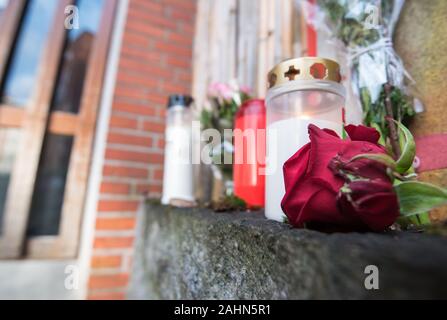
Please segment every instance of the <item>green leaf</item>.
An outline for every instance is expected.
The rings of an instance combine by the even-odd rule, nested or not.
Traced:
[[[394,170],[395,170],[396,166],[396,162],[389,155],[385,154],[360,154],[355,156],[349,161],[354,161],[360,159],[368,159],[376,161]]]
[[[413,137],[410,131],[401,123],[393,119],[393,120],[404,135],[405,142],[403,144],[402,153],[400,157],[396,162],[396,171],[401,174],[403,174],[409,170],[412,166],[416,153],[416,145]]]
[[[399,199],[400,209],[401,215],[408,216],[425,213],[434,208],[442,205],[447,204],[447,190],[434,185],[422,182],[411,181],[409,182],[403,182],[394,186],[396,192]]]
[[[345,126],[343,126],[342,131],[342,139],[345,140],[349,137],[349,136],[346,131],[345,128]]]
[[[411,222],[412,223],[417,226],[421,226],[430,224],[431,222],[429,215],[429,213],[421,213],[423,214],[418,214],[407,217]]]
[[[383,146],[387,145],[386,144],[383,132],[381,131],[381,127],[376,123],[371,123],[371,127],[372,127],[378,131],[380,135],[380,137],[378,143],[379,144]]]

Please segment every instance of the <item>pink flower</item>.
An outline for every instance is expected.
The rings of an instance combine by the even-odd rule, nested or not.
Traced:
[[[208,88],[208,95],[214,97],[220,96],[219,95],[219,88],[221,84],[216,82],[214,82],[210,84]]]
[[[250,95],[251,91],[251,88],[248,86],[244,85],[240,87],[240,91],[245,94],[248,95]]]
[[[234,93],[230,86],[226,84],[221,84],[220,88],[220,93],[221,97],[225,100],[230,100],[233,98],[234,94]]]
[[[208,95],[212,97],[220,98],[226,100],[230,100],[234,97],[234,92],[228,84],[223,83],[219,82],[215,82],[210,85],[208,89]]]

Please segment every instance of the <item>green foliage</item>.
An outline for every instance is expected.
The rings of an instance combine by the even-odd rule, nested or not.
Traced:
[[[366,10],[359,10],[359,15],[349,15],[351,9],[352,3],[351,1],[330,0],[319,0],[317,3],[327,14],[331,26],[333,26],[335,31],[336,37],[342,41],[347,47],[366,46],[379,40],[380,34],[377,29],[369,29],[365,28],[363,22],[367,17]],[[367,4],[375,4],[376,2],[372,0],[365,0],[361,1],[357,1],[358,5],[366,7]]]
[[[400,157],[396,163],[396,171],[401,174],[405,173],[412,168],[413,162],[416,155],[416,145],[413,137],[410,131],[404,126],[401,123],[394,120],[400,130],[403,134],[403,136],[401,135],[401,139],[402,153]]]
[[[360,99],[363,111],[363,121],[365,125],[375,127],[380,133],[383,138],[389,136],[388,125],[386,121],[385,92],[383,86],[379,98],[375,103],[372,103],[370,94],[367,88],[364,87],[360,89]],[[414,109],[409,97],[402,92],[399,88],[393,87],[390,94],[391,103],[393,108],[393,115],[395,120],[399,122],[405,123],[415,115]]]
[[[242,211],[247,210],[247,206],[246,202],[242,199],[234,195],[229,195],[231,196],[226,196],[217,201],[213,202],[212,202],[210,206],[213,211],[217,212],[238,211]]]
[[[396,185],[394,187],[399,199],[400,209],[401,215],[408,216],[424,213],[438,206],[447,204],[447,190],[431,184],[415,181],[410,181],[406,182],[403,182]]]
[[[386,34],[386,28],[365,28],[364,24],[371,13],[366,8],[380,4],[380,25],[387,25],[390,21],[395,3],[387,0],[358,0],[354,1],[346,0],[317,0],[318,8],[324,12],[326,16],[325,22],[333,32],[335,37],[342,42],[347,49],[360,49],[365,48],[375,43],[390,34]],[[385,117],[387,116],[385,104],[386,93],[383,87],[377,100],[372,102],[370,90],[359,83],[359,97],[363,111],[363,121],[365,125],[375,127],[380,133],[382,138],[389,137],[388,126]],[[393,109],[393,118],[399,122],[406,123],[415,114],[411,98],[404,93],[402,88],[393,86],[390,93],[390,98]],[[359,79],[359,61],[354,58],[352,69],[355,78]],[[370,54],[373,61],[375,56],[367,52],[363,54]],[[377,64],[383,64],[383,61],[377,61]],[[381,141],[381,144],[385,145],[387,141]],[[388,81],[391,85],[393,81]]]
[[[355,156],[350,160],[353,161],[360,159],[367,159],[376,161],[392,169],[392,170],[396,170],[396,169],[397,164],[396,163],[392,157],[386,154],[360,154]]]
[[[390,175],[394,178],[394,189],[399,199],[400,213],[408,221],[403,220],[406,224],[423,225],[431,223],[427,212],[436,207],[447,204],[447,190],[434,185],[413,180],[416,176],[412,166],[416,153],[416,148],[414,139],[410,131],[401,123],[395,121],[401,133],[400,138],[400,143],[402,147],[402,154],[396,162],[389,154],[361,154],[352,158],[351,161],[364,158],[376,161],[386,166],[391,173]]]
[[[233,98],[225,98],[221,95],[213,96],[208,97],[212,108],[202,110],[200,118],[202,130],[209,129],[215,129],[219,131],[222,141],[213,141],[212,151],[211,149],[210,154],[213,164],[219,167],[222,173],[227,179],[231,179],[232,175],[232,164],[225,164],[223,160],[226,157],[232,157],[232,152],[225,147],[225,145],[232,145],[232,139],[224,136],[224,129],[233,129],[235,116],[241,104],[250,99],[249,95],[239,90],[233,90]]]

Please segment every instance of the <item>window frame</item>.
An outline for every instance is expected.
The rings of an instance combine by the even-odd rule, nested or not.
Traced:
[[[58,75],[67,32],[63,26],[66,17],[64,13],[66,6],[74,4],[74,0],[59,0],[39,66],[34,94],[24,109],[0,104],[0,126],[21,128],[22,134],[8,188],[4,211],[3,232],[0,236],[0,258],[73,258],[77,255],[80,230],[97,115],[99,107],[116,7],[117,0],[107,0],[107,5],[104,6],[97,33],[89,57],[86,76],[83,85],[83,91],[78,114],[60,111],[50,111],[51,104]],[[43,142],[46,132],[73,136],[74,140],[68,170],[58,235],[26,237],[26,229]],[[7,66],[25,6],[25,0],[15,0],[9,2],[4,19],[0,22],[0,78],[4,79]]]

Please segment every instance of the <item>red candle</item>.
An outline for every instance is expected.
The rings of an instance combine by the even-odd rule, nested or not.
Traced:
[[[264,207],[265,195],[265,176],[263,173],[265,169],[266,140],[265,139],[266,117],[266,111],[263,99],[252,99],[245,102],[236,114],[234,137],[234,167],[233,171],[234,185],[234,191],[235,195],[243,199],[251,207]]]

